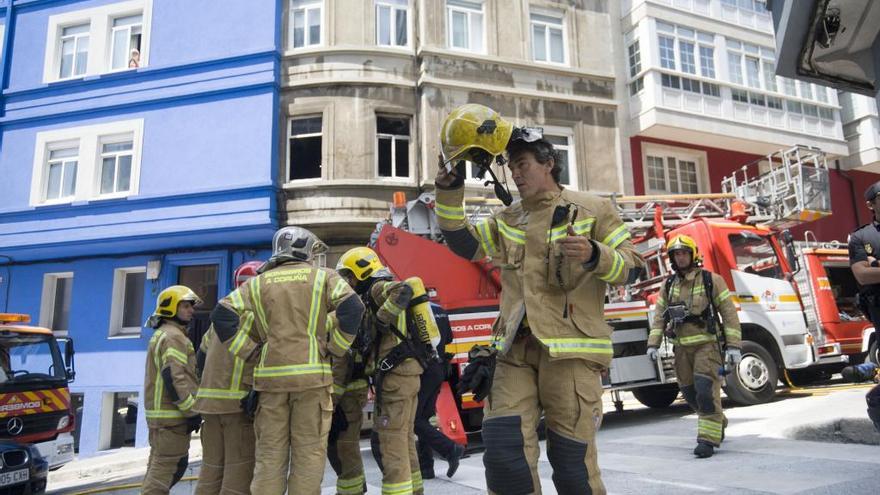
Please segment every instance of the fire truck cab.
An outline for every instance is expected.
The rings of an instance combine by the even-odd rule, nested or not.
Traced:
[[[75,418],[71,406],[68,383],[74,380],[74,353],[72,339],[61,339],[65,345],[63,356],[56,338],[50,329],[28,325],[29,319],[28,315],[0,313],[0,439],[25,444],[33,444],[48,461],[50,469],[59,467],[74,458],[74,442],[72,434]]]

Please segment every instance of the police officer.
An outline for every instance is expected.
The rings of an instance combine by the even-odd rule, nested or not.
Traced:
[[[211,316],[217,337],[228,346],[230,352],[247,362],[255,362],[253,389],[260,394],[255,413],[256,463],[251,489],[254,494],[280,495],[286,492],[307,495],[319,494],[324,471],[327,441],[332,411],[332,374],[328,352],[339,357],[345,353],[354,339],[363,313],[363,305],[344,281],[334,271],[314,265],[314,256],[326,250],[326,246],[310,231],[299,227],[285,227],[274,233],[273,254],[260,273],[232,293],[229,303],[218,304]],[[327,336],[326,319],[329,311],[335,311],[338,324]]]
[[[674,272],[666,282],[655,306],[655,315],[649,335],[647,355],[653,360],[658,359],[658,348],[665,335],[674,345],[675,366],[677,381],[683,397],[698,415],[697,445],[693,452],[699,459],[711,457],[722,442],[727,421],[722,410],[720,395],[723,369],[722,361],[733,369],[741,360],[741,330],[736,310],[723,278],[702,268],[696,242],[687,235],[676,235],[668,242],[666,247]],[[723,319],[723,330],[718,326],[717,315]]]
[[[466,453],[464,447],[451,440],[440,430],[430,423],[430,419],[436,414],[436,404],[442,383],[446,381],[451,365],[449,361],[452,355],[445,353],[445,346],[452,341],[452,332],[448,315],[442,307],[432,302],[431,306],[437,322],[441,337],[440,344],[437,348],[437,358],[428,360],[428,365],[421,377],[414,428],[418,439],[416,445],[421,473],[423,479],[435,479],[433,451],[437,452],[448,464],[446,475],[451,478],[457,471],[461,457]]]
[[[563,169],[557,152],[538,129],[516,129],[492,110],[481,105],[467,104],[452,111],[443,124],[441,134],[443,157],[436,178],[436,208],[440,227],[452,251],[469,260],[480,260],[488,256],[500,267],[502,286],[499,317],[494,325],[492,346],[474,346],[460,383],[460,390],[473,390],[477,400],[487,397],[482,428],[487,483],[490,493],[507,494],[542,493],[538,471],[539,448],[536,428],[543,411],[547,427],[547,455],[553,470],[553,481],[559,493],[605,493],[598,466],[595,434],[601,422],[602,412],[600,373],[610,366],[613,353],[611,329],[604,320],[605,287],[635,281],[643,263],[630,241],[630,235],[610,201],[587,193],[567,190],[559,184]],[[522,199],[475,225],[467,223],[464,210],[464,159],[486,168],[506,150],[509,156],[509,171]],[[460,162],[450,172],[444,165],[456,162]],[[503,192],[498,199],[510,200]]]
[[[195,352],[186,330],[192,318],[195,306],[201,303],[199,297],[187,286],[173,285],[158,293],[156,309],[146,324],[155,330],[148,344],[145,375],[146,418],[149,429],[149,443],[151,448],[143,488],[143,494],[168,494],[170,490],[182,477],[187,466],[191,432],[199,430],[201,418],[193,409],[197,388]]]
[[[227,347],[218,339],[212,325],[204,336],[196,356],[197,368],[200,375],[200,385],[193,410],[201,414],[204,422],[200,433],[203,453],[201,468],[195,494],[200,495],[249,495],[254,468],[255,444],[253,419],[243,411],[241,402],[252,388],[254,363],[245,361],[229,353]],[[263,262],[251,261],[243,264],[235,270],[233,277],[236,289],[256,274]],[[230,294],[220,303],[230,305],[237,295]]]
[[[854,276],[860,287],[858,296],[860,309],[867,315],[876,328],[880,328],[880,253],[880,207],[880,182],[876,182],[866,190],[864,196],[867,208],[872,211],[872,221],[860,227],[850,234],[848,247],[851,268]],[[880,388],[875,387],[868,396],[869,415],[880,431]]]
[[[414,294],[413,287],[405,281],[396,280],[383,265],[374,251],[366,247],[358,247],[345,252],[338,261],[337,270],[363,299],[367,308],[366,320],[362,331],[374,336],[373,381],[376,397],[373,434],[371,440],[374,455],[383,473],[382,494],[423,494],[423,485],[415,446],[414,423],[420,379],[427,356],[427,351],[408,324],[408,313]]]

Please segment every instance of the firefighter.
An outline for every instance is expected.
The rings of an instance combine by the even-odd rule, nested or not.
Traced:
[[[212,326],[204,336],[196,356],[197,369],[200,376],[200,385],[193,410],[201,414],[204,422],[200,433],[203,453],[201,468],[195,494],[200,495],[222,494],[227,495],[249,494],[253,474],[255,441],[253,420],[242,408],[241,402],[252,388],[254,362],[247,362],[231,354],[223,343],[219,341]],[[263,262],[249,261],[236,268],[233,277],[236,289],[256,274]],[[230,294],[220,303],[230,305],[237,295]]]
[[[143,494],[168,494],[170,490],[182,477],[187,467],[191,433],[199,430],[201,418],[193,408],[198,387],[195,370],[196,364],[194,348],[187,334],[187,326],[192,318],[195,306],[201,303],[200,298],[187,286],[173,285],[158,293],[156,309],[146,324],[155,330],[148,344],[145,378],[146,418],[149,429],[149,443],[151,448],[143,486]]]
[[[328,353],[338,356],[345,354],[354,339],[363,313],[363,305],[347,285],[334,271],[314,266],[314,256],[326,250],[326,245],[308,230],[298,227],[284,227],[273,235],[273,255],[258,274],[232,293],[229,301],[218,304],[211,316],[217,338],[226,345],[231,353],[247,362],[255,362],[253,389],[259,394],[256,402],[254,426],[256,439],[255,468],[250,490],[255,494],[280,495],[286,492],[307,495],[319,494],[323,476],[328,435],[332,411],[332,373]],[[328,311],[335,311],[339,324],[328,337],[326,321]]]
[[[367,368],[371,339],[362,327],[347,356],[333,359],[333,372],[334,378],[333,393],[334,409],[328,443],[328,459],[337,476],[337,495],[361,494],[366,492],[366,482],[360,450],[360,436],[363,420],[363,410],[368,400],[369,385],[368,378],[370,372]]]
[[[375,336],[373,347],[373,382],[376,394],[373,435],[371,441],[374,455],[383,473],[382,494],[423,494],[423,486],[415,443],[414,424],[420,379],[428,354],[426,348],[407,323],[408,311],[414,299],[414,287],[405,281],[395,280],[389,271],[385,269],[375,252],[368,247],[357,247],[341,255],[336,269],[363,299],[368,309],[363,331]]]
[[[604,321],[604,298],[607,286],[632,282],[639,276],[643,261],[633,248],[628,231],[610,201],[586,193],[568,190],[559,185],[563,166],[555,149],[538,128],[515,128],[490,108],[471,104],[456,108],[443,122],[441,166],[434,181],[437,189],[435,210],[445,239],[455,254],[474,261],[489,256],[500,269],[502,286],[499,318],[495,321],[491,346],[474,346],[469,353],[469,364],[461,376],[459,391],[473,390],[476,400],[486,398],[482,435],[485,445],[484,462],[489,493],[508,494],[541,493],[538,471],[539,447],[536,428],[543,412],[547,428],[547,453],[553,472],[553,481],[559,493],[605,493],[597,462],[595,435],[602,417],[600,372],[609,368],[612,356],[611,328]],[[466,221],[464,206],[464,160],[470,160],[490,173],[492,162],[507,149],[508,167],[521,199],[474,225]],[[496,183],[496,193],[503,202],[509,201],[502,187]]]
[[[849,260],[853,274],[859,285],[858,301],[860,310],[871,320],[875,328],[880,328],[880,254],[880,197],[880,182],[876,182],[865,191],[864,196],[867,208],[872,211],[872,221],[860,227],[850,234],[848,246],[849,254]],[[880,432],[880,386],[873,388],[867,397],[869,415]]]
[[[722,411],[720,394],[723,376],[727,369],[734,369],[741,360],[741,330],[735,306],[723,278],[702,268],[701,259],[695,241],[687,235],[676,235],[668,242],[666,247],[674,272],[666,281],[656,303],[655,316],[649,334],[647,355],[653,360],[658,360],[658,349],[665,335],[673,344],[677,380],[682,395],[698,416],[697,446],[692,453],[699,458],[707,458],[712,456],[723,440],[727,420]],[[717,315],[722,318],[723,328],[719,328]]]

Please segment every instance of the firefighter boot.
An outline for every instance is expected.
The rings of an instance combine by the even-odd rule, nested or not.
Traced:
[[[714,449],[713,445],[703,441],[698,441],[697,445],[693,452],[696,457],[701,458],[707,458],[711,457],[714,453]]]
[[[190,442],[190,436],[188,427],[185,423],[180,425],[157,427],[150,427],[149,432],[149,443],[151,448],[148,465],[143,484],[143,494],[150,495],[168,494],[170,490],[182,477],[188,465],[188,453]]]
[[[455,444],[452,452],[448,458],[446,459],[448,463],[448,467],[446,475],[450,478],[453,477],[459,466],[460,459],[465,454],[465,448],[459,444]]]

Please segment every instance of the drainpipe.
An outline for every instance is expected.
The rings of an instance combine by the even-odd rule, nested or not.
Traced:
[[[835,169],[841,177],[845,179],[848,183],[850,191],[850,197],[852,202],[853,212],[855,219],[855,224],[853,228],[854,229],[861,225],[858,213],[858,209],[859,205],[856,199],[856,193],[854,185],[854,180],[844,171],[840,167],[840,160],[836,158],[835,163]]]

